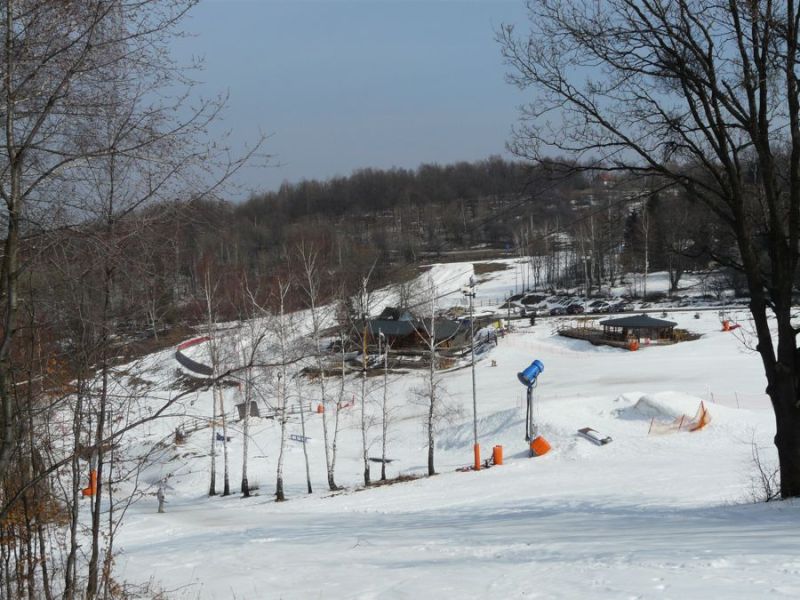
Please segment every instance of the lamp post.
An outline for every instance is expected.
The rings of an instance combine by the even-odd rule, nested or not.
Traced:
[[[475,286],[474,277],[470,276],[468,285],[462,288],[462,293],[469,299],[470,337],[471,369],[473,409],[474,459],[474,470],[480,470],[481,457],[480,456],[480,447],[478,442],[477,421],[476,379],[475,372],[474,337],[474,308]]]

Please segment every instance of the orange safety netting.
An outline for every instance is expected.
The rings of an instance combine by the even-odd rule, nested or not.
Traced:
[[[702,429],[711,422],[711,415],[705,407],[704,402],[701,401],[696,413],[693,418],[686,415],[682,415],[671,422],[667,423],[657,421],[653,418],[650,425],[649,434],[661,434],[672,433],[680,431],[697,431]]]

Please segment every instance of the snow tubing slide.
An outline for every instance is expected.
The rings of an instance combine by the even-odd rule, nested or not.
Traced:
[[[214,375],[212,367],[198,362],[185,355],[182,351],[193,346],[209,341],[209,337],[205,336],[192,339],[182,343],[177,348],[175,355],[176,360],[185,368],[195,373],[206,376]]]

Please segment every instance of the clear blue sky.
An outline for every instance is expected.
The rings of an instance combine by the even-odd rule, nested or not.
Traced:
[[[260,131],[271,135],[264,150],[274,156],[272,168],[248,170],[239,177],[243,184],[256,189],[276,189],[282,182],[347,174],[360,167],[415,167],[421,163],[479,159],[502,153],[523,96],[503,80],[505,71],[493,33],[503,22],[525,23],[524,0],[203,0],[184,25],[193,36],[176,43],[176,56],[181,60],[192,54],[204,58],[205,70],[198,75],[204,94],[229,91],[230,98],[223,126],[231,131],[234,147],[256,139]]]

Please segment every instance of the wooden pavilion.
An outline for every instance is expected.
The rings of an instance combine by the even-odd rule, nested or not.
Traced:
[[[610,340],[617,340],[625,342],[634,339],[641,344],[642,339],[656,341],[662,340],[667,341],[674,341],[674,329],[678,323],[661,319],[654,318],[645,314],[605,320],[600,322],[603,327],[603,337]]]

